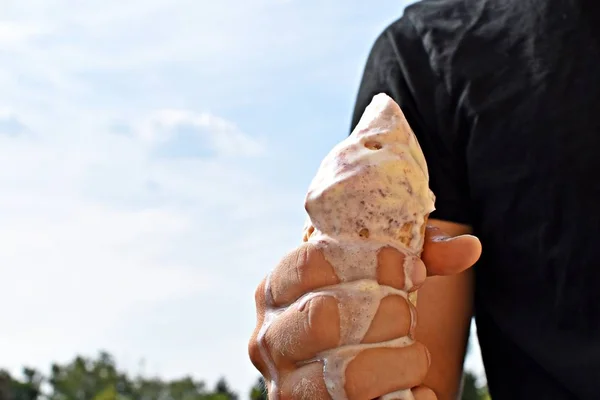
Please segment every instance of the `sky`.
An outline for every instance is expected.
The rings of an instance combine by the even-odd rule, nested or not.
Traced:
[[[52,361],[66,362],[77,354],[93,356],[103,349],[114,355],[119,365],[131,371],[171,378],[191,375],[211,385],[223,375],[243,397],[259,375],[247,357],[247,342],[255,322],[253,295],[255,286],[286,252],[299,244],[304,217],[303,198],[322,157],[348,133],[352,108],[365,59],[375,38],[387,24],[398,18],[407,2],[387,0],[362,1],[322,0],[97,0],[81,2],[62,0],[5,0],[0,18],[0,303],[4,304],[0,332],[0,366],[17,373],[24,364],[47,371]],[[477,346],[466,363],[471,370],[482,371]]]

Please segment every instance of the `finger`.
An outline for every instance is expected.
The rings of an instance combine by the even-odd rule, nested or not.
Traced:
[[[281,368],[291,368],[299,362],[312,359],[319,353],[345,344],[340,332],[351,329],[356,329],[356,322],[348,321],[345,326],[341,326],[339,300],[333,296],[327,295],[313,295],[308,301],[297,303],[291,306],[275,319],[265,334],[265,343],[274,362]],[[413,310],[404,297],[397,295],[390,295],[382,299],[376,312],[361,343],[378,343],[409,335],[412,325]],[[351,315],[359,310],[346,309],[353,303],[344,303],[343,315]]]
[[[463,235],[452,237],[446,234],[438,228],[434,227],[428,227],[426,231],[424,249],[422,258],[427,268],[428,275],[452,275],[457,274],[471,267],[479,259],[482,250],[479,239],[471,235]]]
[[[326,259],[322,251],[312,243],[307,242],[285,256],[270,276],[270,291],[275,306],[283,306],[291,304],[304,294],[326,286],[330,286],[341,283],[333,267]],[[382,285],[390,286],[400,290],[414,290],[424,283],[427,273],[423,262],[417,257],[406,255],[391,247],[384,247],[377,253],[377,267],[373,277],[367,269],[356,271],[352,274],[352,279],[376,279]],[[404,269],[408,272],[408,277],[411,283],[407,289]],[[329,246],[336,246],[332,242]]]
[[[293,251],[286,255],[271,274],[270,279],[270,291],[273,300],[274,306],[283,306],[291,304],[304,294],[322,287],[334,285],[340,282],[332,266],[325,258],[322,252],[312,243],[304,243]]]
[[[412,390],[415,400],[437,400],[437,397],[435,393],[430,389],[424,386],[420,386]]]
[[[364,338],[361,343],[374,343],[385,342],[396,338],[413,335],[412,330],[415,328],[416,310],[412,310],[413,306],[404,297],[396,295],[391,295],[382,299],[379,307]]]
[[[419,288],[425,281],[427,274],[426,268],[424,263],[420,258],[413,256],[404,254],[395,248],[389,247],[384,247],[379,251],[378,256],[377,279],[380,284],[392,287],[401,290],[413,291]],[[405,281],[408,276],[409,282]]]
[[[279,391],[279,398],[289,400],[322,400],[331,399],[324,380],[323,373],[323,362],[315,362],[303,366],[293,371],[284,377],[280,385]]]
[[[363,350],[348,364],[345,375],[346,381],[345,389],[349,399],[373,399],[393,392],[418,386],[424,380],[429,364],[429,354],[425,346],[417,342],[409,346],[396,348],[377,347]]]
[[[270,294],[267,294],[267,290],[270,290],[269,286],[269,276],[261,281],[255,290],[255,303],[257,315],[257,318],[263,318],[265,310],[268,304],[267,297],[270,297]]]
[[[263,279],[255,291],[255,299],[257,315],[256,318],[257,322],[254,330],[248,343],[248,353],[252,363],[264,376],[268,377],[269,372],[262,353],[259,342],[259,335],[263,325],[266,305],[265,294],[266,296],[266,279]]]
[[[344,388],[348,400],[360,400],[377,398],[385,394],[417,386],[424,379],[429,362],[427,351],[423,345],[416,343],[410,346],[401,348],[376,348],[363,350],[349,363],[345,372],[345,382],[339,382]],[[287,400],[302,400],[331,399],[324,380],[323,362],[319,361],[305,365],[287,374],[283,379],[280,385],[280,397]],[[415,393],[415,400],[435,400],[435,397],[423,397],[430,394],[418,388]]]
[[[330,296],[316,296],[303,303],[296,303],[291,306],[275,319],[265,334],[265,343],[274,362],[280,369],[292,369],[297,362],[312,359],[321,351],[337,347],[340,341],[340,327],[338,305],[337,299]]]

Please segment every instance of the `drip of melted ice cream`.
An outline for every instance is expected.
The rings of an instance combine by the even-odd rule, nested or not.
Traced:
[[[388,295],[399,295],[408,300],[413,285],[410,278],[413,263],[421,254],[427,217],[434,209],[434,194],[430,191],[427,166],[420,147],[399,106],[386,94],[377,94],[372,100],[352,134],[336,146],[324,159],[308,190],[305,205],[309,217],[305,229],[305,239],[319,247],[333,268],[341,283],[309,293],[297,301],[300,308],[307,300],[316,296],[333,296],[339,300],[340,329],[340,347],[318,354],[314,361],[322,361],[324,365],[324,379],[332,400],[345,400],[345,371],[349,362],[364,349],[375,347],[401,347],[411,345],[414,340],[409,336],[398,338],[385,343],[367,344],[361,343],[378,309],[381,300]],[[377,281],[377,254],[385,246],[392,246],[406,255],[404,269],[405,286],[402,290],[380,285]],[[411,389],[383,395],[380,400],[413,400]],[[269,321],[276,317],[277,310],[272,310],[262,329],[263,334],[268,329]],[[272,373],[271,392],[277,384],[277,378]],[[415,321],[414,306],[411,305],[413,325]],[[268,364],[269,358],[265,351],[265,358]]]

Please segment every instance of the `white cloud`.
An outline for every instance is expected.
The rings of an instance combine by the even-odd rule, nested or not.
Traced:
[[[255,138],[251,138],[241,132],[237,126],[229,121],[209,113],[194,113],[187,110],[163,109],[156,112],[140,123],[136,130],[140,138],[157,146],[172,141],[185,140],[186,138],[178,137],[182,129],[186,129],[192,144],[200,144],[196,141],[202,140],[214,151],[217,156],[232,157],[238,156],[247,157],[259,156],[265,153],[265,145]],[[176,146],[184,146],[191,143],[177,143]]]
[[[7,109],[0,109],[0,135],[4,135],[13,136],[19,135],[27,133],[28,129],[19,119],[14,113]]]
[[[29,40],[35,37],[43,34],[47,32],[45,29],[38,25],[27,23],[20,23],[9,21],[0,21],[0,49],[13,49],[24,44]]]
[[[282,195],[258,177],[245,172],[229,160],[230,155],[252,157],[261,154],[266,148],[224,119],[204,113],[159,110],[141,115],[127,126],[131,134],[117,134],[102,128],[111,122],[100,117],[74,123],[58,120],[41,131],[25,136],[0,136],[0,235],[0,274],[4,277],[0,295],[0,302],[13,305],[3,316],[3,329],[0,333],[0,349],[4,366],[15,368],[24,363],[45,367],[52,359],[62,360],[79,352],[93,353],[97,349],[105,348],[126,359],[127,366],[134,367],[139,358],[146,357],[160,366],[160,372],[168,376],[196,372],[198,377],[214,380],[220,375],[232,373],[223,364],[221,370],[213,369],[223,351],[229,352],[226,358],[244,358],[244,349],[209,345],[215,334],[226,340],[241,344],[240,320],[219,315],[226,310],[235,315],[230,305],[220,304],[229,281],[250,276],[249,282],[258,282],[260,275],[276,260],[263,254],[273,237],[258,224],[281,226],[277,219],[282,212],[265,201],[270,196],[276,203]],[[156,322],[150,310],[178,301],[184,301],[190,315],[197,316],[191,327],[177,319],[165,330],[162,349],[131,337],[129,332],[147,331]],[[177,139],[176,128],[183,122],[201,128],[208,147],[214,147],[215,152],[206,157],[156,157],[155,151]],[[245,314],[252,319],[250,284],[242,289],[240,282],[229,282],[237,292],[228,297],[247,304]],[[220,327],[212,331],[201,331],[196,338],[183,346],[177,339],[183,329],[194,330],[206,325]],[[253,380],[256,373],[246,364],[238,374]],[[244,260],[252,264],[246,272],[238,257],[245,250]],[[256,249],[250,249],[245,242],[253,235]],[[272,246],[279,256],[283,250],[280,246]],[[169,309],[161,318],[178,313]],[[150,134],[141,128],[156,127]],[[188,357],[172,359],[174,353]],[[22,120],[16,113],[6,114]]]

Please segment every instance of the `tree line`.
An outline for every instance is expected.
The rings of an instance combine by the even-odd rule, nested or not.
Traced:
[[[89,358],[78,356],[66,364],[52,363],[49,374],[45,375],[36,369],[24,367],[20,377],[11,376],[7,371],[0,370],[0,400],[246,400],[267,400],[263,379],[259,377],[254,385],[246,394],[241,395],[231,390],[229,385],[223,377],[211,388],[204,383],[189,376],[172,380],[165,380],[155,377],[131,376],[119,370],[113,357],[105,352],[101,352],[96,358]],[[467,372],[465,376],[462,400],[489,400],[486,388],[477,387],[475,376]]]

